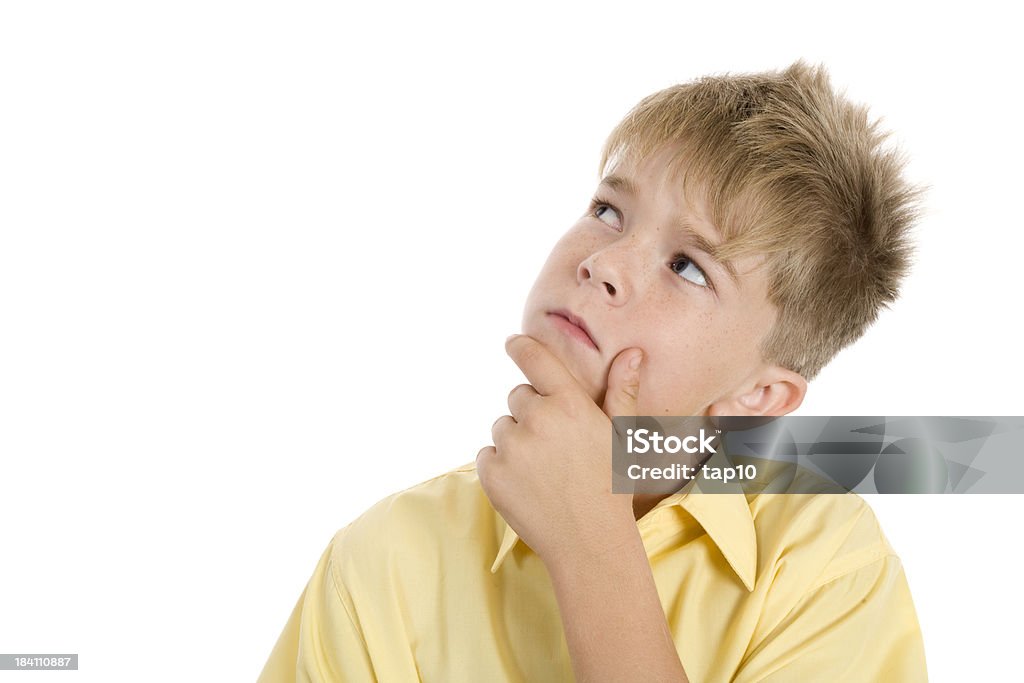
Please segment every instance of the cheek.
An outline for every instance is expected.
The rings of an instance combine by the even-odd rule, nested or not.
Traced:
[[[723,362],[732,351],[717,338],[706,316],[699,316],[671,329],[653,328],[644,340],[636,339],[631,343],[644,349],[646,354],[645,369],[641,379],[641,407],[646,415],[694,415],[703,413],[707,406],[717,398],[715,394],[720,388],[715,383],[722,378]],[[628,343],[621,348],[630,347]]]
[[[684,416],[698,414],[710,402],[707,397],[709,375],[705,369],[693,367],[686,364],[685,360],[674,363],[661,363],[652,361],[641,375],[640,406],[641,414],[656,415],[675,415]]]
[[[536,284],[544,283],[551,284],[564,281],[575,277],[576,268],[584,259],[587,252],[586,245],[580,243],[579,239],[574,235],[574,231],[570,231],[559,240],[552,249],[537,278]]]
[[[552,250],[552,258],[557,257],[560,262],[572,265],[573,267],[614,240],[616,233],[606,228],[597,227],[583,222],[575,225],[563,235]]]

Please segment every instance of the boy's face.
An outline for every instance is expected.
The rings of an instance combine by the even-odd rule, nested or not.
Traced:
[[[599,186],[589,211],[557,242],[527,298],[522,331],[540,341],[559,357],[595,401],[602,403],[611,363],[622,350],[637,346],[644,351],[638,406],[639,415],[704,415],[714,403],[756,388],[756,373],[765,366],[757,346],[776,319],[774,307],[767,302],[765,276],[756,258],[734,261],[735,279],[701,249],[701,242],[716,244],[721,240],[703,205],[687,205],[678,184],[667,173],[665,151],[637,165],[627,160],[610,168]],[[563,316],[580,318],[589,335]]]

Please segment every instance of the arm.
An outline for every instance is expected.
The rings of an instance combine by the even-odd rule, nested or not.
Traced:
[[[684,683],[688,681],[671,636],[642,541],[632,519],[620,529],[609,529],[600,548],[569,548],[546,563],[554,588],[575,676],[578,683],[649,681],[656,683]]]
[[[871,682],[876,683],[922,683],[928,680],[926,668],[923,640],[902,564],[896,555],[887,554],[880,558],[819,585],[803,596],[760,642],[751,644],[751,649],[734,679],[734,683],[778,683],[807,680],[826,680],[835,683]]]
[[[259,678],[257,683],[304,683],[338,681],[357,683],[376,682],[376,677],[361,630],[349,614],[332,570],[331,558],[333,541],[323,555],[292,613]]]

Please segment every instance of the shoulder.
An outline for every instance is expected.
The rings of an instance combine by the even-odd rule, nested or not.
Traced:
[[[758,618],[738,681],[835,679],[920,681],[927,678],[921,634],[903,565],[885,535],[868,502],[854,493],[776,493],[750,501],[759,543]]]
[[[479,484],[475,463],[469,463],[382,499],[348,525],[335,534],[330,549],[332,563],[341,574],[389,571],[395,567],[414,569],[436,563],[436,558],[450,556],[461,547],[467,553],[475,550],[496,552],[501,519],[494,511]]]
[[[807,469],[799,468],[789,489],[800,492],[763,494],[751,498],[751,510],[758,539],[760,560],[775,569],[777,575],[787,573],[802,590],[811,590],[848,573],[887,559],[898,563],[898,558],[868,502],[855,493],[838,493],[833,485]]]

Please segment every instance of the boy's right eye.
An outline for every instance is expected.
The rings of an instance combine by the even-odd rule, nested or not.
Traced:
[[[620,212],[612,205],[605,201],[596,198],[591,201],[590,211],[590,215],[598,219],[617,230],[621,231],[622,229]]]

